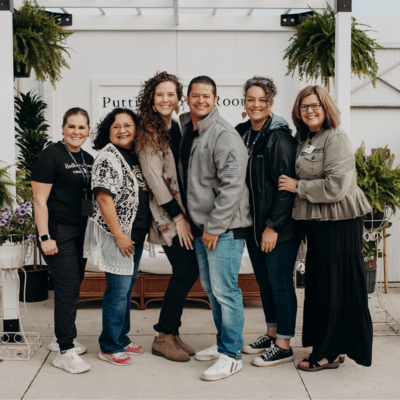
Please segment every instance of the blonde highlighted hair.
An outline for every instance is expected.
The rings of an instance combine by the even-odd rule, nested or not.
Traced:
[[[330,95],[322,86],[317,85],[313,86],[308,86],[300,91],[297,97],[292,110],[292,120],[297,129],[297,132],[301,140],[306,140],[309,131],[307,126],[302,120],[299,107],[302,103],[303,99],[313,94],[317,95],[326,115],[323,126],[324,128],[333,130],[339,127],[340,123],[340,112]]]

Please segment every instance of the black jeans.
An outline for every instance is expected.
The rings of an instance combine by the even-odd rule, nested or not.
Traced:
[[[173,238],[172,247],[162,246],[168,259],[172,266],[173,273],[165,293],[158,323],[153,328],[159,333],[178,335],[181,324],[181,318],[185,301],[190,290],[196,281],[199,275],[198,264],[194,250],[188,250],[180,245],[178,234]]]
[[[293,272],[300,243],[300,239],[294,238],[288,240],[277,244],[275,248],[269,253],[265,253],[256,245],[253,234],[247,238],[247,245],[249,254],[257,281],[260,287],[260,291],[267,327],[277,327],[277,337],[285,339],[289,339],[295,335],[295,331],[297,308],[297,301],[296,294],[293,282]]]
[[[42,253],[51,273],[54,285],[54,315],[55,335],[61,350],[67,350],[74,347],[73,341],[77,335],[75,323],[78,305],[80,285],[83,279],[86,261],[83,257],[83,245],[86,226],[67,226],[49,220],[49,233],[51,238],[56,240],[58,249],[58,253],[52,256],[47,256]]]

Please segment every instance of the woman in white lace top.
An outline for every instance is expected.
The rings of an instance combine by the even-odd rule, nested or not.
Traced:
[[[88,223],[86,231],[84,249],[86,257],[92,257],[93,262],[106,274],[107,288],[103,298],[103,328],[99,341],[101,350],[98,357],[115,365],[127,365],[132,362],[129,354],[142,354],[143,348],[132,343],[128,336],[130,328],[130,315],[131,293],[136,281],[139,264],[143,249],[143,242],[150,228],[150,220],[149,197],[146,183],[142,175],[138,158],[134,153],[133,145],[139,118],[129,109],[116,108],[99,123],[95,132],[94,149],[100,151],[93,165],[92,176],[92,187],[95,200],[93,214]]]

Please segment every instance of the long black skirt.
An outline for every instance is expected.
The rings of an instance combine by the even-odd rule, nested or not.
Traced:
[[[362,254],[362,243],[363,217],[354,219],[337,221],[304,221],[307,240],[306,275],[303,332],[303,347],[312,346],[315,359],[320,360],[326,357],[335,357],[341,354],[345,354],[359,364],[366,366],[371,366],[373,333],[372,322],[368,306],[368,300],[366,284],[365,271]]]

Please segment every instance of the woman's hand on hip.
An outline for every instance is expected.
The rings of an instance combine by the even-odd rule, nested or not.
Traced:
[[[276,232],[272,229],[268,227],[266,227],[262,235],[261,247],[261,251],[266,253],[271,252],[275,248],[278,236],[278,233]]]
[[[298,181],[298,180],[291,178],[285,175],[280,175],[278,183],[279,191],[284,191],[282,190],[288,191],[294,193],[298,193],[297,187]]]
[[[176,222],[175,221],[176,228],[180,243],[181,247],[185,246],[188,251],[189,249],[193,250],[193,242],[194,238],[191,232],[191,228],[190,225],[187,220],[183,217]]]
[[[42,250],[45,255],[49,256],[54,255],[58,253],[58,248],[55,240],[49,239],[45,241],[42,241],[40,245]]]
[[[121,234],[116,237],[115,236],[116,242],[116,243],[121,252],[124,257],[131,257],[131,255],[134,255],[135,248],[134,247],[134,243],[128,235],[124,233]]]

